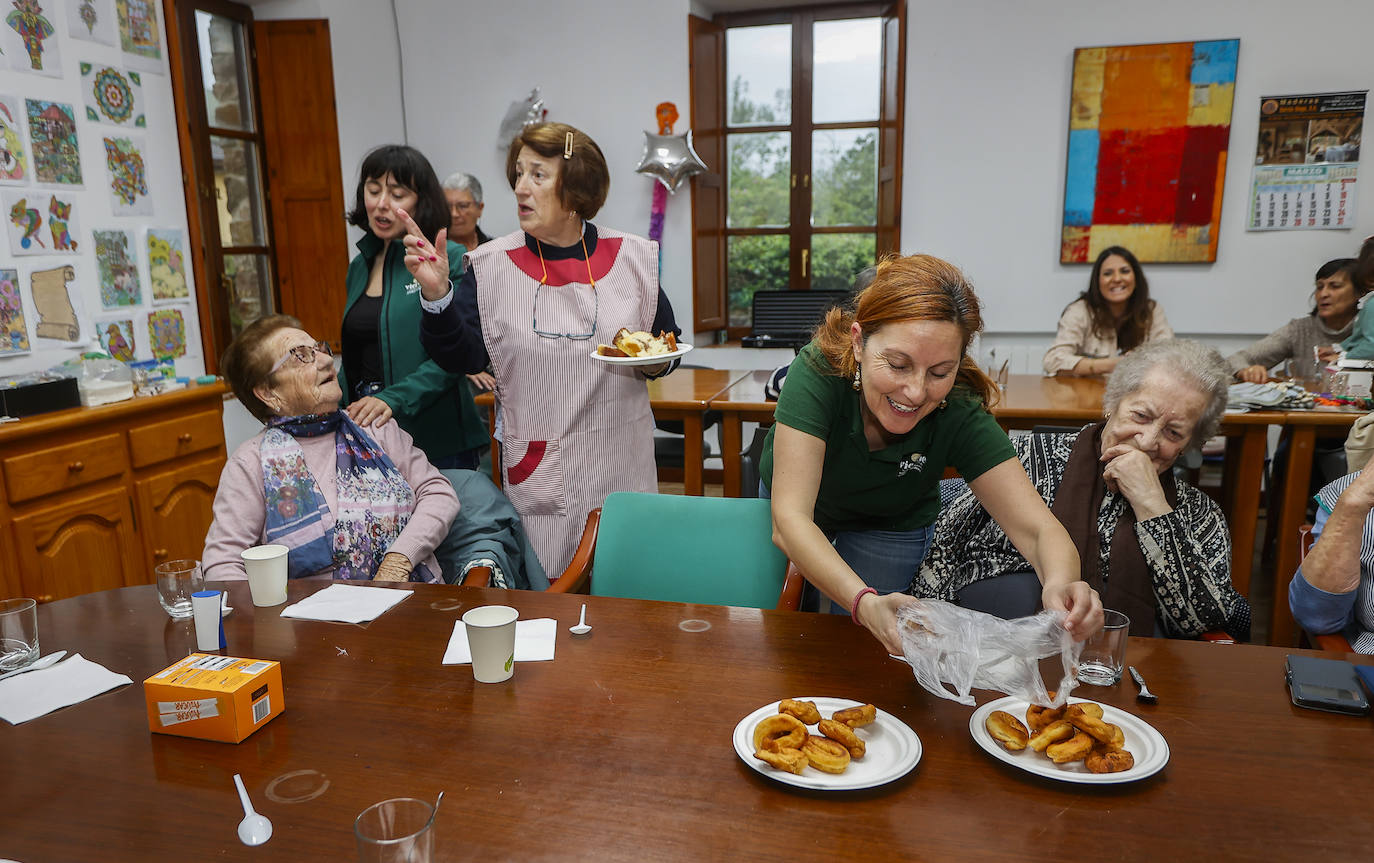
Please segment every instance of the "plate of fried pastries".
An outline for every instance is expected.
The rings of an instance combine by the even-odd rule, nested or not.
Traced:
[[[975,743],[996,758],[1030,773],[1066,782],[1085,784],[1113,784],[1133,782],[1155,774],[1169,762],[1169,746],[1161,734],[1143,719],[1110,705],[1072,698],[1066,706],[1057,709],[1041,708],[1019,698],[1008,696],[980,706],[970,717],[970,731]]]
[[[800,696],[768,704],[742,718],[733,731],[734,749],[743,762],[756,771],[779,782],[805,788],[823,790],[850,790],[876,787],[895,780],[911,771],[921,759],[922,745],[914,731],[896,717],[869,704],[841,698]]]
[[[693,345],[677,341],[673,332],[661,331],[657,336],[645,331],[631,331],[627,328],[621,328],[614,337],[611,345],[601,344],[591,354],[592,359],[608,364],[633,366],[656,365],[679,358],[692,350]]]

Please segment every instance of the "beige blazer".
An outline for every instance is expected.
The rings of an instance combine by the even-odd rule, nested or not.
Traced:
[[[1090,314],[1086,301],[1080,298],[1069,305],[1063,312],[1059,321],[1055,341],[1044,355],[1043,368],[1045,376],[1052,376],[1062,371],[1071,371],[1081,359],[1112,357],[1119,353],[1115,331],[1103,337],[1094,331]],[[1173,338],[1174,334],[1160,305],[1151,299],[1152,321],[1146,341]]]

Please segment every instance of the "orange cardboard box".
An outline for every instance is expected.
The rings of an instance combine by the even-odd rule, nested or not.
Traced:
[[[280,662],[221,656],[216,654],[194,653],[143,681],[149,726],[153,732],[225,742],[239,743],[285,710]]]

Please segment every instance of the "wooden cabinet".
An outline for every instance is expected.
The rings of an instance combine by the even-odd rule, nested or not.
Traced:
[[[44,602],[94,591],[153,582],[153,567],[164,560],[199,557],[212,516],[213,497],[226,457],[222,416],[223,384],[217,384],[95,408],[80,408],[32,417],[0,428],[0,546],[0,597],[29,596]]]

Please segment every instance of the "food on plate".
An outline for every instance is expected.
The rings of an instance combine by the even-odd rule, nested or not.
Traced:
[[[1027,745],[1033,752],[1044,752],[1049,745],[1071,738],[1075,730],[1071,723],[1066,720],[1057,720],[1044,728],[1039,732],[1030,738]]]
[[[1077,702],[1078,707],[1085,713],[1096,718],[1101,719],[1104,714],[1102,707],[1096,703],[1088,702]]]
[[[1031,733],[1038,733],[1054,722],[1062,719],[1065,707],[1052,708],[1031,704],[1026,710],[1026,723]],[[1051,692],[1049,697],[1053,699],[1055,693]]]
[[[1134,759],[1130,752],[1123,750],[1107,750],[1098,747],[1088,754],[1085,759],[1085,767],[1094,774],[1103,774],[1120,772],[1128,770],[1134,766]]]
[[[1046,748],[1045,753],[1055,764],[1062,764],[1083,760],[1092,750],[1095,742],[1091,736],[1081,730],[1075,730],[1073,737],[1068,740],[1052,744]]]
[[[778,714],[766,718],[757,724],[753,733],[754,750],[778,751],[785,748],[800,749],[807,736],[807,726],[795,717],[785,714]]]
[[[1068,706],[1064,718],[1075,727],[1085,732],[1101,743],[1108,744],[1112,742],[1114,735],[1110,725],[1098,717],[1093,716],[1082,708],[1081,704],[1076,703]]]
[[[876,720],[876,707],[870,703],[858,707],[848,708],[836,711],[831,715],[833,720],[849,725],[852,729],[870,724]]]
[[[795,774],[801,774],[810,762],[808,756],[799,749],[788,748],[774,751],[760,749],[755,751],[755,757],[777,768]]]
[[[1111,742],[1103,744],[1099,744],[1099,748],[1105,751],[1112,751],[1124,749],[1124,733],[1120,727],[1115,725],[1109,725],[1114,731],[1114,736]]]
[[[852,728],[844,723],[833,720],[819,720],[818,729],[823,736],[839,743],[846,748],[852,758],[862,758],[866,751],[866,744],[855,732]]]
[[[847,768],[851,760],[851,755],[848,749],[838,742],[822,736],[808,735],[801,748],[812,766],[821,771],[833,774],[843,773]]]
[[[673,353],[678,349],[675,334],[669,331],[661,331],[657,337],[646,331],[632,331],[622,327],[616,334],[611,345],[600,344],[597,348],[597,353],[604,356],[621,357],[655,356]]]
[[[822,717],[815,703],[811,701],[804,701],[793,699],[784,699],[779,704],[778,709],[779,713],[792,715],[807,725],[814,725],[821,721]]]
[[[1020,751],[1025,749],[1029,739],[1029,733],[1026,727],[1015,717],[1004,711],[993,711],[984,722],[987,732],[1005,748],[1010,751]]]

